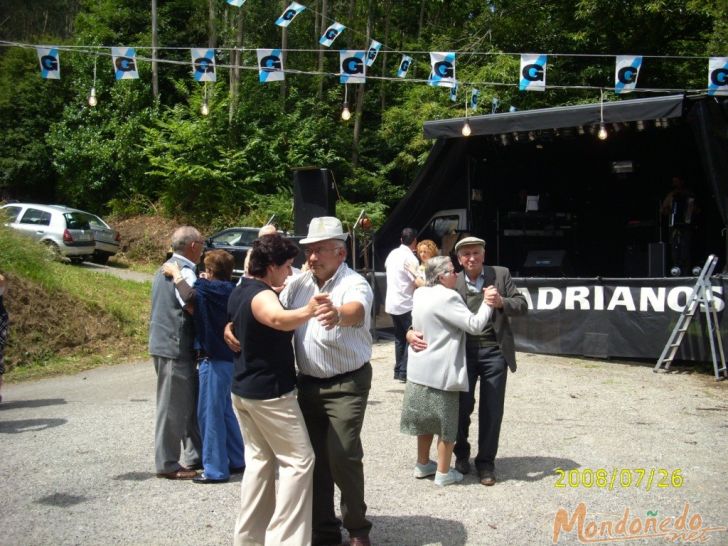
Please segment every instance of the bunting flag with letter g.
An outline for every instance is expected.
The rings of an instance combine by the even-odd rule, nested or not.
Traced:
[[[200,48],[192,48],[191,51],[193,74],[195,81],[206,82],[216,82],[215,62],[214,49]]]
[[[334,22],[333,24],[329,26],[321,37],[319,43],[327,47],[330,47],[334,41],[343,31],[346,27],[338,22]]]
[[[49,48],[37,47],[36,49],[40,65],[41,75],[42,79],[60,79],[60,66],[59,53],[57,48]]]
[[[305,7],[300,4],[296,2],[292,2],[275,22],[275,24],[281,27],[285,27],[289,26],[290,22],[300,13],[306,9]]]
[[[433,86],[447,87],[451,88],[456,85],[455,68],[455,52],[430,52],[430,56],[432,71],[429,80],[429,84]]]
[[[111,47],[112,61],[114,67],[116,80],[129,79],[138,79],[139,77],[136,62],[136,53],[135,48],[127,47]]]
[[[709,60],[709,70],[708,95],[714,96],[715,95],[723,96],[728,95],[728,57],[711,57]]]
[[[455,86],[454,84],[450,89],[450,94],[449,92],[450,99],[453,103],[457,101],[457,94],[459,86],[459,82],[455,82]]]
[[[227,0],[227,2],[228,4],[236,7],[240,7],[244,4],[246,0]]]
[[[480,91],[477,89],[472,89],[471,92],[470,102],[470,106],[471,110],[475,111],[478,107]]]
[[[259,71],[259,83],[266,83],[274,81],[283,81],[285,78],[281,49],[256,49],[257,55]]]
[[[397,77],[401,78],[405,78],[410,67],[412,62],[412,57],[407,55],[403,55],[403,56],[397,71]]]
[[[340,50],[340,83],[345,84],[366,83],[366,65],[365,60],[367,51],[358,50]]]
[[[636,88],[639,72],[642,62],[642,56],[623,55],[616,57],[615,79],[615,94],[632,92]]]
[[[380,49],[381,49],[382,45],[381,43],[373,39],[368,49],[366,65],[370,68],[374,63]]]
[[[545,91],[546,72],[547,56],[543,54],[522,54],[521,56],[519,91]]]

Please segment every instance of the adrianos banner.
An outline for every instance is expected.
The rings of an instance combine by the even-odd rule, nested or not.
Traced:
[[[511,318],[517,350],[525,352],[590,356],[658,359],[693,289],[695,280],[687,278],[629,279],[568,279],[518,278],[513,280],[528,300],[530,310],[526,316]],[[676,355],[677,360],[712,361],[705,314],[702,308],[695,315]],[[712,288],[723,345],[728,348],[728,326],[722,323],[727,281],[722,277],[712,277]]]

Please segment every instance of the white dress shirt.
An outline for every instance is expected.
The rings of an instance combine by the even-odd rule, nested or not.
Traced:
[[[320,378],[327,378],[344,373],[355,371],[370,360],[372,348],[370,329],[373,293],[366,279],[342,263],[332,277],[319,289],[313,274],[309,271],[290,279],[280,296],[281,305],[289,310],[305,306],[316,293],[328,293],[336,308],[350,302],[360,302],[364,308],[364,320],[362,324],[351,326],[337,326],[327,331],[314,316],[295,330],[294,343],[297,366],[302,374]]]
[[[387,285],[385,304],[385,311],[392,315],[402,315],[412,310],[412,297],[416,287],[414,281],[416,276],[411,272],[416,270],[418,266],[418,261],[411,249],[402,243],[399,247],[390,252],[385,262]]]
[[[172,255],[187,267],[180,266],[181,274],[186,283],[191,287],[194,286],[197,279],[196,272],[196,265],[190,260],[179,254],[175,253]],[[175,290],[175,294],[180,305],[183,307],[187,304],[181,297],[176,287]]]

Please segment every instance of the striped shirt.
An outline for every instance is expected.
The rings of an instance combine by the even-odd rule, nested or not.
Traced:
[[[356,370],[370,360],[372,349],[372,340],[370,332],[370,315],[373,299],[371,287],[363,277],[342,263],[332,277],[319,289],[316,281],[310,271],[290,280],[280,295],[281,304],[287,309],[295,309],[305,306],[316,293],[328,293],[334,305],[338,307],[350,302],[360,302],[364,308],[364,322],[358,325],[345,327],[337,326],[327,331],[315,317],[295,329],[294,342],[297,366],[302,374],[319,378],[327,378]]]

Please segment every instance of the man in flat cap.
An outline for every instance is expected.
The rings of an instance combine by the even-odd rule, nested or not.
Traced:
[[[507,268],[484,265],[485,255],[485,241],[475,237],[466,237],[455,245],[458,261],[464,270],[458,274],[455,288],[472,311],[476,310],[484,299],[494,310],[490,320],[478,335],[466,335],[466,351],[469,391],[460,393],[458,434],[454,451],[456,458],[456,469],[465,475],[470,472],[470,445],[468,441],[470,419],[475,403],[474,394],[477,383],[480,379],[478,450],[474,461],[481,484],[491,486],[496,483],[495,462],[504,407],[507,367],[516,372],[515,345],[508,317],[526,314],[527,310],[527,300],[517,289]],[[406,338],[415,350],[421,350],[427,346],[419,332],[409,331]]]

